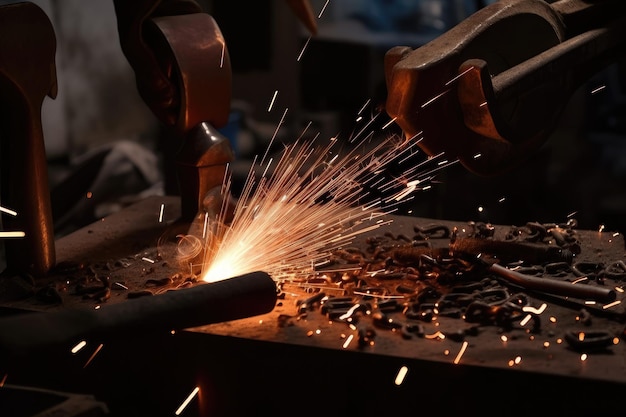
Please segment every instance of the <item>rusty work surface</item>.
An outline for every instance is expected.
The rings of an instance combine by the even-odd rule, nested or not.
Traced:
[[[303,309],[302,301],[321,292],[330,297],[352,296],[361,301],[375,304],[376,299],[354,295],[359,291],[354,281],[350,286],[339,280],[304,279],[300,282],[282,283],[279,302],[270,314],[190,329],[195,334],[208,334],[291,345],[337,350],[449,364],[457,360],[461,365],[485,367],[620,383],[626,383],[625,302],[605,309],[602,302],[590,305],[581,300],[545,296],[527,291],[528,305],[538,308],[545,302],[546,309],[523,327],[518,321],[508,328],[496,325],[469,323],[461,317],[435,316],[433,320],[411,319],[401,310],[383,314],[403,327],[394,330],[388,321],[375,320],[372,314],[359,313],[353,327],[341,319],[328,319],[320,299]],[[37,287],[54,288],[52,301],[40,294],[19,301],[1,302],[3,307],[28,310],[51,311],[67,308],[96,306],[101,303],[131,302],[129,295],[149,291],[154,294],[182,285],[193,285],[193,275],[168,257],[174,247],[174,239],[164,240],[163,236],[175,236],[177,231],[173,221],[178,215],[178,199],[169,197],[152,197],[57,241],[59,265],[46,282],[39,282]],[[356,239],[352,247],[365,250],[368,238],[379,238],[400,246],[408,244],[401,235],[412,237],[417,229],[435,224],[458,229],[460,234],[467,233],[470,223],[399,216],[391,216],[393,224]],[[577,231],[581,249],[578,261],[607,264],[624,259],[624,237],[609,232]],[[420,280],[403,278],[391,279],[380,274],[368,278],[368,284],[387,288],[387,295],[401,295],[398,304],[407,303],[414,294],[398,293],[398,284],[422,291],[426,285]],[[600,331],[617,337],[603,349],[573,349],[565,340],[566,333],[581,331],[591,335]],[[111,284],[110,296],[98,299],[91,294],[75,295],[76,281],[100,283],[105,276]],[[451,239],[434,236],[428,239],[434,248],[446,248]],[[622,279],[605,279],[604,286],[621,290],[626,284]],[[496,238],[510,229],[506,226],[494,226]],[[618,302],[625,298],[623,292],[616,291]],[[521,289],[509,288],[510,294],[519,293]],[[164,209],[162,222],[158,221],[162,205]],[[463,355],[458,356],[465,342],[467,346]],[[586,360],[581,360],[582,353],[588,353]],[[439,331],[445,339],[436,337]],[[445,284],[438,288],[445,292]]]

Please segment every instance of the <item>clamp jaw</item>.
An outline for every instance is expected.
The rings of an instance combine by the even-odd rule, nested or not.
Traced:
[[[626,49],[626,2],[619,0],[561,0],[550,4],[542,0],[500,0],[478,11],[438,38],[417,49],[398,46],[388,51],[385,57],[385,73],[388,92],[386,111],[403,130],[407,138],[420,139],[419,145],[429,156],[445,152],[450,157],[458,158],[469,171],[487,176],[505,172],[527,160],[550,136],[573,92],[587,79],[622,55]]]
[[[227,46],[217,23],[192,0],[141,0],[137,2],[114,0],[118,19],[118,25],[123,51],[135,71],[140,94],[156,116],[175,132],[173,140],[180,142],[176,157],[176,166],[181,197],[182,221],[189,222],[205,210],[205,198],[213,189],[222,185],[227,167],[235,157],[228,140],[218,132],[217,128],[223,127],[227,123],[230,110],[232,73]],[[309,0],[287,0],[288,5],[312,34],[317,31]]]

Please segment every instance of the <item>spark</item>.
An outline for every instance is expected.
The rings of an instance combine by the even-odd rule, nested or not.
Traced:
[[[547,303],[543,303],[538,309],[531,306],[526,306],[521,309],[525,312],[536,314],[538,315],[543,313],[547,307]]]
[[[211,282],[260,270],[267,272],[277,281],[291,279],[298,275],[314,274],[313,265],[325,262],[335,250],[352,242],[355,237],[392,223],[381,218],[394,210],[379,200],[367,201],[364,188],[379,180],[379,174],[403,152],[408,143],[398,140],[384,140],[372,147],[369,138],[363,139],[352,148],[341,154],[333,150],[340,142],[334,138],[321,145],[311,141],[296,141],[285,146],[283,153],[277,160],[272,174],[256,179],[254,165],[251,169],[228,225],[223,214],[210,220],[204,245],[203,280]],[[396,183],[395,188],[402,187],[401,183]]]
[[[198,388],[200,387],[196,386],[187,397],[181,404],[177,410],[175,411],[175,415],[180,415],[194,398],[198,393],[200,389]]]
[[[8,214],[15,217],[16,215],[17,217],[17,212],[13,210],[0,206],[0,211]]]
[[[436,333],[423,336],[427,339],[432,340],[444,340],[445,338],[445,333],[444,335],[441,331],[437,331]]]
[[[599,230],[597,231],[602,232],[603,232],[605,228],[605,226],[606,225],[602,224],[599,226]]]
[[[121,283],[119,282],[115,282],[115,286],[116,285],[126,290],[130,289],[129,288]]]
[[[463,76],[468,73],[476,67],[470,66],[472,67],[469,67],[464,71],[445,83],[445,86],[448,86],[459,79]]]
[[[3,377],[0,381],[0,388],[2,388],[6,382],[6,381],[8,377],[8,373],[3,376]]]
[[[589,280],[588,279],[588,277],[581,277],[577,279],[573,281],[572,280],[572,284],[575,284]]]
[[[301,51],[298,56],[296,61],[299,62],[305,51],[311,39],[311,37],[309,37],[306,41]]]
[[[501,197],[498,201],[499,203],[503,203],[506,199],[506,197]]]
[[[203,239],[206,238],[207,233],[207,229],[209,221],[209,214],[210,213],[206,212],[204,218],[203,228],[203,232],[202,235]]]
[[[82,348],[86,346],[87,342],[84,340],[82,340],[71,349],[71,353],[74,354],[75,354],[81,350]]]
[[[224,40],[225,39],[220,39],[221,43],[222,43],[222,47],[220,59],[220,68],[223,68],[225,55],[226,53],[226,44]]]
[[[357,115],[361,115],[361,114],[369,105],[371,101],[371,99],[368,99],[363,105],[358,112]]]
[[[285,110],[273,134],[269,144],[263,157],[260,164],[263,165],[264,162],[277,135],[280,128],[284,122],[286,115],[288,111],[288,108],[285,108]]]
[[[435,101],[440,98],[452,90],[450,89],[448,89],[437,95],[421,105],[421,107],[422,109],[433,103]]]
[[[339,317],[339,319],[344,320],[345,320],[351,317],[355,310],[356,311],[359,307],[360,309],[360,304],[355,304],[355,305],[351,307],[348,311]]]
[[[620,304],[621,302],[620,300],[616,300],[616,301],[610,303],[603,306],[603,309],[607,309],[611,308]]]
[[[0,238],[20,238],[25,237],[25,232],[21,231],[1,231],[0,234]]]
[[[100,344],[89,358],[85,364],[84,364],[83,368],[86,368],[93,360],[98,353],[99,353],[103,346],[103,344]]]
[[[142,257],[141,259],[146,262],[154,264],[155,262],[154,260],[146,257]]]
[[[354,335],[352,334],[348,336],[346,340],[342,345],[343,349],[347,349],[350,344],[352,341],[354,337]]]
[[[502,342],[506,342],[508,341],[508,337],[506,335],[502,335],[500,338]]]
[[[470,342],[464,341],[459,352],[453,362],[454,364],[458,364],[459,363],[461,358],[465,352]]]
[[[267,112],[270,112],[272,110],[273,106],[278,94],[278,90],[275,90],[275,91],[272,98],[267,110]]]
[[[384,130],[396,121],[398,119],[395,117],[393,118],[382,127],[383,131]]]
[[[570,213],[565,217],[570,218],[574,217],[577,213],[577,211],[575,211]]]
[[[605,89],[606,89],[606,85],[601,85],[603,86],[600,86],[592,90],[591,93],[592,95],[597,93]]]
[[[403,382],[409,370],[407,366],[402,366],[399,370],[396,376],[394,381],[395,385],[400,386]]]
[[[587,360],[588,359],[588,355],[585,353],[583,353],[582,355],[581,353],[580,360],[583,362]]]
[[[483,155],[480,153],[478,153],[474,155],[473,158],[474,159],[478,159]]]
[[[161,223],[163,222],[163,217],[165,204],[161,204],[160,209],[159,216],[158,220],[160,224]]]
[[[322,16],[328,5],[330,1],[331,0],[326,0],[326,1],[321,10],[318,16],[318,18],[319,20]]]
[[[520,324],[522,327],[526,325],[530,320],[532,317],[532,315],[531,314],[527,314],[520,322]]]
[[[621,287],[615,287],[615,290],[618,292],[623,293],[626,291]]]

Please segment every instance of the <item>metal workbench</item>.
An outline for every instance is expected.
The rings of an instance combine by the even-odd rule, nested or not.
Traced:
[[[380,327],[366,313],[353,327],[343,320],[329,319],[318,299],[304,310],[301,302],[321,291],[330,296],[346,295],[339,286],[324,285],[321,289],[307,282],[282,283],[279,301],[272,312],[259,316],[194,328],[175,333],[126,336],[102,346],[89,345],[76,355],[69,346],[29,359],[6,378],[11,383],[91,394],[108,405],[112,415],[172,415],[184,398],[197,385],[201,391],[183,415],[239,416],[260,415],[382,415],[423,413],[485,415],[549,415],[593,415],[608,412],[624,413],[626,406],[622,397],[626,387],[626,342],[623,338],[625,303],[613,303],[612,307],[559,297],[545,297],[539,293],[529,293],[530,304],[538,308],[545,303],[545,310],[538,315],[541,325],[533,330],[530,324],[509,329],[466,322],[463,318],[440,316],[430,321],[420,321],[421,334]],[[160,290],[147,282],[190,273],[168,257],[175,232],[179,206],[176,197],[151,197],[57,241],[58,266],[40,286],[55,290],[45,298],[42,293],[17,300],[4,300],[1,307],[8,315],[27,311],[48,312],[74,308],[97,308],[98,304],[130,302],[129,293]],[[624,259],[624,237],[608,232],[580,231],[582,249],[579,257],[589,262],[608,263]],[[87,274],[108,277],[113,283],[108,300],[77,296],[72,290],[72,281]],[[394,235],[413,232],[415,225],[440,224],[463,230],[469,223],[391,215],[392,224],[372,233]],[[565,341],[565,333],[601,331],[616,335],[615,341],[604,349],[587,351],[573,348]],[[399,310],[389,315],[405,326],[410,321]],[[394,382],[402,366],[409,370],[401,383]],[[625,281],[606,281],[604,285],[623,288]],[[367,235],[355,239],[354,246],[363,246]],[[581,309],[590,313],[586,320],[581,320]],[[624,300],[624,293],[618,290],[616,301]]]

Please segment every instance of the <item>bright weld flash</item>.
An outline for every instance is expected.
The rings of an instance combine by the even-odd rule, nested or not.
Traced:
[[[408,372],[408,367],[404,366],[402,366],[399,370],[394,381],[395,385],[399,386],[400,385],[402,384]]]
[[[192,391],[179,407],[175,412],[175,415],[180,415],[199,392],[199,387],[195,387]]]

